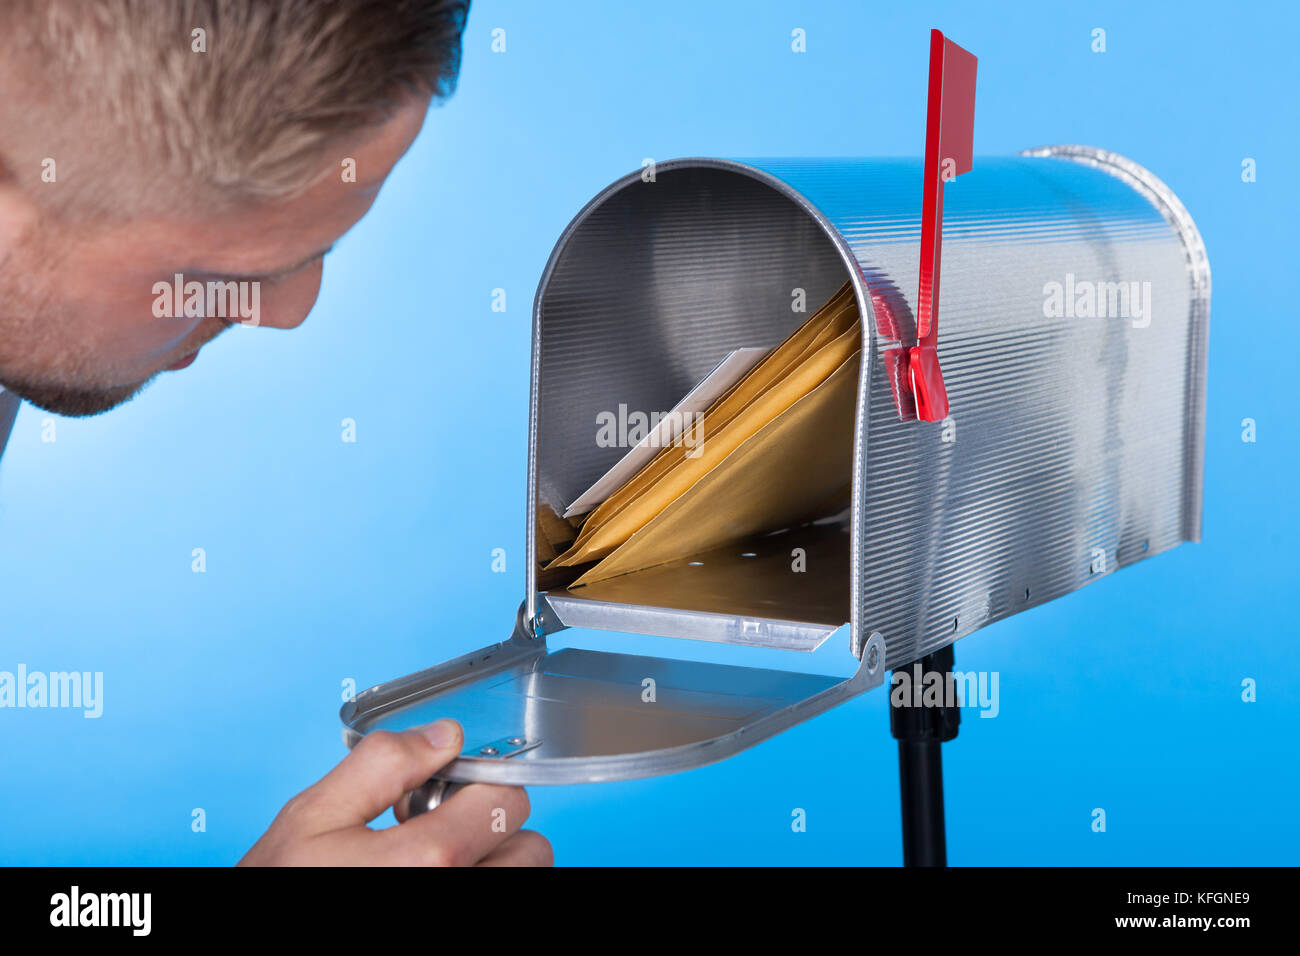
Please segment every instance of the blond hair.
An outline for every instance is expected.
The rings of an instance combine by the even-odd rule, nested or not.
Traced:
[[[8,177],[62,215],[113,217],[188,202],[241,202],[289,195],[307,187],[321,168],[321,151],[332,139],[383,119],[404,97],[419,91],[446,98],[455,88],[468,0],[0,0],[0,182]],[[51,159],[59,189],[41,181]]]

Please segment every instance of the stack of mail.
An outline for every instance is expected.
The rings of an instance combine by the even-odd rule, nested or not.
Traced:
[[[840,510],[847,502],[851,484],[853,436],[862,332],[855,296],[847,283],[779,346],[771,350],[709,405],[701,417],[669,415],[668,420],[685,422],[672,440],[656,446],[644,441],[565,512],[569,519],[594,505],[570,546],[546,565],[546,572],[589,565],[569,586],[580,586],[708,550],[759,533],[775,531]],[[747,363],[734,352],[684,402],[712,390],[725,369]],[[640,461],[646,462],[614,489],[610,477],[625,474]]]

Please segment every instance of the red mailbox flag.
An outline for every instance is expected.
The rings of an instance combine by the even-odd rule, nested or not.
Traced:
[[[919,420],[938,422],[948,415],[948,400],[936,352],[943,208],[943,182],[972,169],[975,90],[977,58],[942,35],[941,31],[932,29],[930,59],[919,282],[916,323],[917,344],[909,350],[908,371]]]

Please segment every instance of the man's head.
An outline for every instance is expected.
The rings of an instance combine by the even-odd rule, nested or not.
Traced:
[[[455,85],[468,0],[3,0],[0,4],[0,384],[56,414],[97,414],[128,399],[161,370],[188,365],[199,347],[236,322],[291,329],[304,319],[317,298],[324,252],[367,211],[383,181],[418,133],[431,98],[449,95]]]

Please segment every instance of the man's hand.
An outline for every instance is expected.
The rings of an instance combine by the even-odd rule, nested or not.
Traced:
[[[463,748],[463,733],[456,721],[444,720],[402,733],[375,731],[366,736],[332,772],[288,802],[262,837],[241,860],[239,865],[341,865],[482,866],[552,865],[550,843],[538,833],[519,829],[530,813],[529,799],[522,788],[473,783],[458,791],[432,811],[408,819],[408,794],[457,756]],[[392,806],[400,825],[375,831],[366,825]]]

